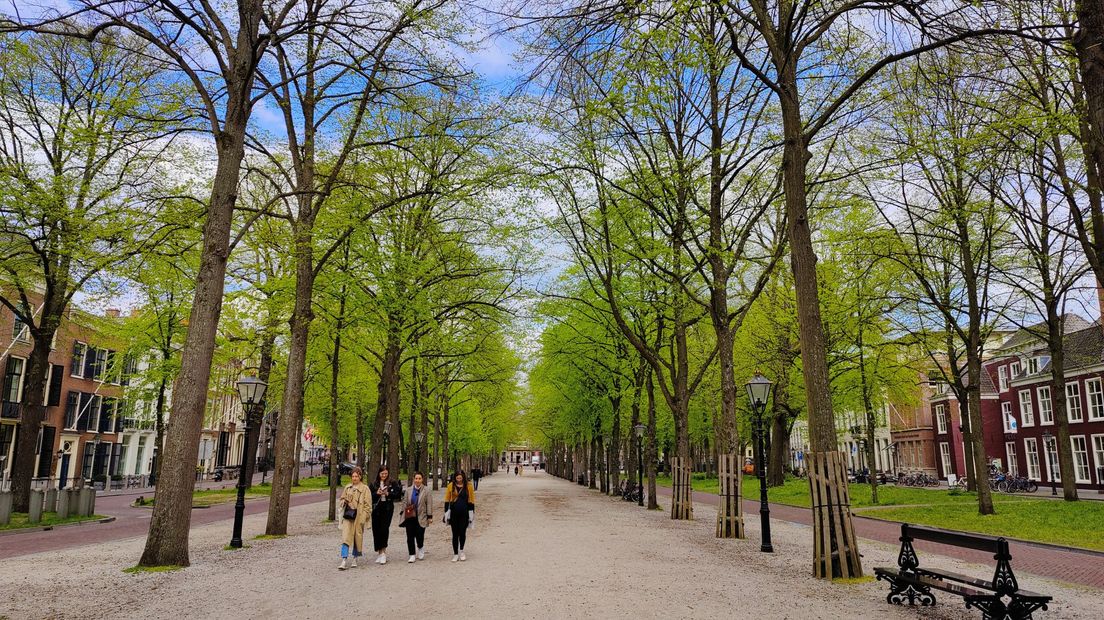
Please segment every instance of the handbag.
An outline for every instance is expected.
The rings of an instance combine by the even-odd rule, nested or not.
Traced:
[[[352,508],[346,505],[343,512],[343,518],[346,520],[355,521],[357,517],[358,511],[356,508]]]
[[[411,502],[406,505],[403,515],[403,519],[404,521],[417,518],[415,503]]]

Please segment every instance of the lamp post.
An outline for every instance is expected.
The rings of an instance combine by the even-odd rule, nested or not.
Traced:
[[[265,447],[265,453],[260,468],[262,475],[262,484],[265,483],[267,472],[269,468],[269,455],[271,451],[272,438],[270,436],[266,438]],[[313,461],[311,461],[311,475],[313,478]]]
[[[7,460],[7,455],[0,455],[0,491],[2,491],[6,485],[6,479],[7,471],[5,467],[5,464]]]
[[[634,431],[637,439],[638,449],[638,506],[643,507],[643,462],[642,441],[647,427],[643,423],[639,423],[634,426]]]
[[[1048,457],[1048,469],[1052,492],[1052,496],[1057,496],[1056,487],[1056,482],[1054,474],[1056,455],[1056,449],[1051,449],[1050,445],[1055,436],[1048,429],[1043,432],[1042,436]]]
[[[256,377],[242,377],[236,384],[238,394],[245,416],[245,429],[241,472],[245,473],[246,465],[255,453],[256,446],[250,446],[251,440],[251,431],[264,398],[267,384]],[[243,475],[239,475],[232,536],[229,547],[236,548],[242,548],[242,528],[244,513],[244,504],[247,481]]]
[[[390,433],[392,426],[392,421],[385,421],[383,432],[384,438],[381,459],[382,467],[387,467],[388,464]]]
[[[421,444],[425,437],[425,434],[419,431],[414,433],[415,445],[415,457],[412,475],[420,468]]]
[[[59,468],[58,471],[58,490],[61,490],[63,487],[64,473],[65,474],[64,468],[61,467],[62,462],[65,452],[63,449],[59,449],[56,453]]]
[[[756,417],[755,431],[757,468],[760,487],[760,508],[762,537],[761,552],[774,552],[771,540],[769,518],[769,508],[764,457],[764,450],[763,415],[772,384],[770,380],[758,373],[745,385],[753,411]]]

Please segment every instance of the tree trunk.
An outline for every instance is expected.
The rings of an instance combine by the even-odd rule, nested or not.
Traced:
[[[336,318],[334,342],[332,351],[329,425],[330,443],[330,465],[328,511],[328,520],[333,522],[336,518],[336,509],[340,476],[339,462],[337,458],[337,451],[339,434],[338,413],[338,390],[340,366],[341,338],[343,327],[346,298],[346,289],[343,284],[339,300],[339,308]]]
[[[610,481],[607,492],[613,496],[619,492],[621,479],[620,475],[621,451],[621,398],[619,394],[616,398],[611,399],[611,404],[613,411],[613,417],[610,436],[607,462],[610,476]]]
[[[56,328],[43,330],[32,330],[33,348],[29,357],[23,394],[19,430],[16,437],[15,459],[12,465],[11,489],[13,511],[18,512],[29,512],[31,490],[39,432],[46,413],[45,402],[50,365],[49,361],[50,347]],[[53,446],[42,446],[41,458],[52,459]],[[43,318],[42,324],[52,320]]]
[[[370,454],[366,456],[367,467],[365,471],[368,481],[376,480],[384,455],[390,447],[383,444],[384,424],[389,418],[393,391],[391,386],[398,382],[399,365],[401,356],[401,351],[398,344],[397,337],[389,334],[381,367],[380,377],[377,389],[377,402],[376,413],[373,424],[371,445],[372,449]]]
[[[800,93],[795,65],[790,62],[779,68],[779,102],[781,107],[784,143],[783,156],[783,185],[801,349],[803,378],[805,385],[810,445],[813,451],[825,454],[838,451],[828,375],[827,350],[820,308],[815,252],[812,244],[807,195],[807,164],[809,155],[800,108]],[[826,541],[831,553],[830,570],[815,570],[814,573],[829,578],[862,576],[861,561],[846,567],[840,567],[841,558],[859,558],[858,553],[844,553],[849,549],[857,549],[849,508],[836,513],[827,507],[813,507],[814,526],[820,539]],[[843,489],[830,477],[826,483],[830,494],[842,493]],[[839,515],[839,522],[835,522],[834,515]],[[810,485],[815,478],[810,475]]]
[[[205,222],[200,260],[186,338],[182,352],[181,371],[173,392],[173,404],[163,449],[155,503],[143,555],[138,564],[142,566],[189,565],[188,542],[196,460],[207,400],[216,333],[221,312],[233,212],[238,190],[240,168],[244,155],[244,136],[251,108],[250,100],[253,80],[251,49],[239,49],[231,62],[242,83],[227,83],[228,97],[222,131],[216,134],[215,141],[218,160]],[[256,40],[258,25],[255,15],[250,15],[238,39]]]
[[[653,375],[649,369],[646,384],[648,423],[646,433],[646,442],[644,459],[648,483],[648,509],[659,509],[656,494],[656,471],[657,451],[656,406]]]
[[[258,368],[258,378],[266,384],[270,381],[273,362],[273,354],[275,343],[275,331],[273,326],[269,326],[262,340],[260,350],[260,358]],[[243,475],[247,488],[251,488],[257,462],[256,454],[259,443],[260,434],[263,423],[264,413],[267,413],[267,398],[261,407],[262,417],[259,423],[253,425],[250,431],[250,437],[246,439],[254,448],[250,457],[246,459]]]
[[[298,446],[299,430],[302,424],[307,351],[310,326],[313,319],[314,262],[313,251],[313,221],[309,218],[294,223],[294,249],[296,272],[294,305],[290,323],[290,340],[281,418],[282,424],[278,426],[275,447],[276,464],[274,469],[266,530],[267,535],[286,535],[291,489],[297,474]],[[300,197],[300,209],[310,209],[311,194]]]
[[[1083,124],[1081,140],[1088,166],[1089,202],[1088,226],[1092,235],[1078,234],[1089,263],[1096,277],[1097,285],[1104,290],[1104,211],[1101,206],[1100,193],[1100,179],[1104,178],[1104,0],[1077,0],[1076,11],[1079,28],[1072,39],[1077,52],[1084,96],[1084,115],[1087,122]]]
[[[365,441],[364,412],[362,406],[358,400],[356,415],[355,423],[356,427],[357,457],[357,464],[362,470],[365,470],[365,456],[366,458]]]
[[[767,457],[767,481],[768,487],[775,487],[782,486],[785,481],[784,471],[787,453],[785,447],[787,437],[785,417],[774,415],[770,419],[769,442],[769,453]]]
[[[1058,313],[1056,303],[1047,303],[1048,348],[1051,358],[1051,375],[1052,409],[1057,425],[1057,449],[1064,501],[1078,501],[1078,495],[1070,434],[1065,388],[1064,363],[1064,348],[1061,318]]]

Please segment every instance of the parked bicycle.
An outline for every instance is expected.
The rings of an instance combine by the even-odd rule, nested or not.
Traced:
[[[1038,486],[1037,482],[1021,476],[1006,476],[998,485],[998,491],[1005,493],[1015,493],[1019,492],[1034,493],[1038,490]]]

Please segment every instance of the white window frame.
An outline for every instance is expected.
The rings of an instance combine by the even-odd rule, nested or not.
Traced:
[[[1084,435],[1070,436],[1075,478],[1075,482],[1085,484],[1091,483],[1091,474],[1088,453],[1088,443]],[[1081,445],[1081,451],[1078,450],[1078,441]]]
[[[1027,367],[1029,375],[1039,373],[1039,357],[1032,357],[1028,359]]]
[[[1104,467],[1104,434],[1095,434],[1090,437],[1091,448],[1093,451],[1094,461],[1097,467],[1097,468]],[[1097,479],[1097,483],[1103,483],[1098,474]]]
[[[947,427],[946,408],[945,404],[935,404],[935,413],[937,432],[939,434],[943,434],[947,433]]]
[[[1089,417],[1089,421],[1104,420],[1104,386],[1099,378],[1092,378],[1085,381]]]
[[[1042,426],[1050,426],[1054,424],[1054,419],[1053,402],[1051,396],[1051,391],[1049,386],[1041,386],[1037,388],[1039,408],[1039,424]]]
[[[9,355],[3,359],[3,364],[0,368],[2,376],[0,376],[0,389],[2,389],[7,377],[7,365],[12,359],[21,361],[18,383],[15,387],[15,393],[14,400],[3,402],[22,403],[23,390],[28,368],[28,359],[23,357],[14,355]],[[6,397],[6,394],[0,394],[0,400]]]
[[[1018,465],[1016,444],[1013,440],[1005,443],[1006,461],[1007,459],[1006,470],[1009,475],[1016,476],[1018,475]]]
[[[1027,466],[1027,477],[1032,480],[1041,481],[1041,473],[1039,456],[1037,442],[1036,438],[1031,437],[1024,440],[1025,446],[1025,454]]]
[[[1011,369],[1010,372],[1011,377],[1014,378],[1019,375],[1022,371],[1022,366],[1018,360],[1013,362],[1010,366]]]
[[[1017,431],[1012,428],[1011,422],[1014,418],[1012,412],[1012,403],[1007,401],[1001,403],[1002,414],[1004,430],[1007,433],[1013,433]]]
[[[99,431],[100,419],[102,411],[102,396],[98,394],[93,394],[88,404],[88,410],[89,420],[88,431],[98,433]]]
[[[1061,475],[1059,463],[1059,458],[1057,452],[1057,437],[1053,436],[1048,440],[1044,439],[1044,452],[1048,465],[1048,477],[1047,481],[1061,482]]]
[[[77,373],[73,374],[72,364],[72,360],[70,360],[70,376],[76,378],[84,378],[83,371],[87,357],[90,348],[88,344],[85,342],[77,340],[78,341],[74,341],[74,345],[81,345],[82,349],[81,360],[77,367]]]
[[[1021,427],[1029,427],[1035,425],[1035,420],[1032,399],[1032,394],[1030,389],[1019,390],[1020,421]]]
[[[1007,391],[1009,384],[1009,368],[1005,365],[1001,365],[998,369],[999,390],[1002,392]]]
[[[1080,385],[1077,381],[1067,383],[1065,387],[1066,393],[1067,414],[1069,422],[1082,422],[1084,419],[1084,409],[1082,405]]]
[[[950,446],[949,442],[940,442],[940,455],[943,468],[943,476],[946,478],[953,473],[952,458],[950,451]]]

